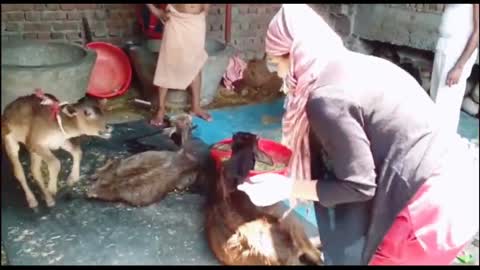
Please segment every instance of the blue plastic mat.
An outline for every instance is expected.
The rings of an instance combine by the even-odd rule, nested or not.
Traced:
[[[200,138],[208,144],[212,144],[227,138],[231,137],[234,132],[239,131],[245,131],[255,133],[266,138],[277,140],[281,137],[281,117],[283,113],[283,106],[284,100],[283,98],[273,102],[218,109],[210,112],[214,120],[208,123],[195,117],[194,122],[198,127],[194,135]],[[460,135],[470,140],[478,138],[479,130],[479,120],[463,112],[461,112],[460,122],[458,131]],[[311,223],[316,224],[313,208],[313,204],[306,207],[300,205],[296,211]],[[263,120],[265,117],[278,119],[278,121],[272,122],[265,124]],[[308,215],[306,209],[309,208]]]
[[[266,138],[273,139],[280,138],[281,130],[281,119],[283,112],[283,99],[278,100],[273,102],[261,104],[249,105],[211,110],[210,113],[214,120],[215,121],[207,122],[196,118],[192,121],[198,126],[193,135],[200,138],[207,144],[212,144],[227,138],[230,138],[234,132],[241,131],[245,131],[254,133]],[[262,117],[274,118],[279,120],[265,124],[262,123]]]
[[[460,117],[460,121],[459,126],[457,131],[461,136],[466,138],[470,140],[473,140],[478,139],[479,135],[479,119],[473,117],[462,111]]]

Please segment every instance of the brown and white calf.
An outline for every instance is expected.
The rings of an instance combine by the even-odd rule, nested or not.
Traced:
[[[50,207],[55,205],[54,197],[57,192],[58,177],[61,167],[61,163],[51,151],[61,148],[69,152],[73,158],[72,169],[67,181],[67,185],[72,185],[80,179],[80,164],[82,152],[80,147],[72,143],[69,139],[84,135],[101,137],[107,139],[111,137],[112,128],[106,125],[106,121],[102,111],[102,103],[83,98],[73,104],[60,104],[57,98],[52,95],[37,91],[36,94],[20,97],[8,105],[3,112],[1,126],[2,143],[13,167],[14,174],[24,190],[29,207],[34,208],[38,207],[38,202],[28,185],[25,174],[19,158],[20,144],[24,144],[30,155],[32,176],[38,185],[46,200],[46,204]],[[46,162],[50,178],[44,181],[41,171],[42,160]]]

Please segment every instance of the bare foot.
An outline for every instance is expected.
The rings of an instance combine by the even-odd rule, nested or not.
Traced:
[[[205,120],[206,121],[212,121],[212,118],[209,113],[201,109],[194,109],[191,111],[191,115],[192,114]]]
[[[158,110],[155,115],[154,115],[150,121],[150,124],[157,127],[163,127],[165,125],[164,122],[164,118],[165,112],[162,110]]]

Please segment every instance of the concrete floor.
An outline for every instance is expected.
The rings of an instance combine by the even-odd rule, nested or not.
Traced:
[[[145,119],[149,117],[149,111],[144,107],[134,105],[131,101],[133,98],[138,96],[136,91],[129,91],[127,95],[116,99],[110,100],[108,104],[111,108],[107,114],[110,123],[122,123]],[[462,122],[468,122],[468,128],[463,127],[459,129],[459,133],[468,133],[468,137],[476,136],[478,138],[478,119],[472,120],[472,118],[464,115],[462,115]],[[468,254],[472,254],[474,259],[467,264],[479,265],[479,246],[478,248],[479,239],[478,234],[469,246],[465,250]],[[192,261],[188,262],[175,256],[172,253],[170,262],[165,261],[162,263],[173,264],[196,264]],[[104,260],[101,262],[108,264],[123,264],[121,263],[132,264],[123,260],[117,261]],[[215,264],[211,257],[206,256],[202,264]],[[6,259],[4,255],[3,244],[4,244],[2,240],[2,265],[4,265]],[[178,203],[178,198],[171,197],[173,203],[173,200],[177,205]],[[279,131],[272,131],[272,136],[277,138],[278,134],[273,134]],[[465,264],[457,260],[454,264]],[[167,211],[173,211],[172,213],[176,211],[173,208]],[[183,249],[188,248],[188,245],[184,245]],[[171,240],[178,240],[176,236]],[[193,231],[192,232],[196,230],[195,227],[192,227]],[[169,203],[169,204],[171,208],[173,204]],[[2,205],[2,215],[4,210]],[[159,209],[155,210],[158,214]],[[201,261],[196,260],[197,264]],[[199,211],[191,211],[195,213]],[[102,264],[99,260],[98,264]],[[478,146],[478,139],[477,140],[477,148]],[[76,209],[70,209],[73,211]],[[146,214],[152,216],[150,214],[144,213]],[[135,226],[133,223],[131,226]],[[127,218],[130,219],[133,217]]]

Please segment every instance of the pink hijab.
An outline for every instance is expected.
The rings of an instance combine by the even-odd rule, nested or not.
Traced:
[[[277,14],[272,19],[269,25],[266,38],[266,52],[275,56],[289,54],[291,64],[289,73],[285,81],[285,87],[287,88],[286,111],[283,117],[282,140],[292,151],[293,155],[288,167],[291,178],[298,180],[311,180],[309,138],[309,125],[305,109],[310,92],[322,86],[322,74],[329,62],[337,58],[346,51],[341,39],[315,11],[305,4],[284,4]]]

